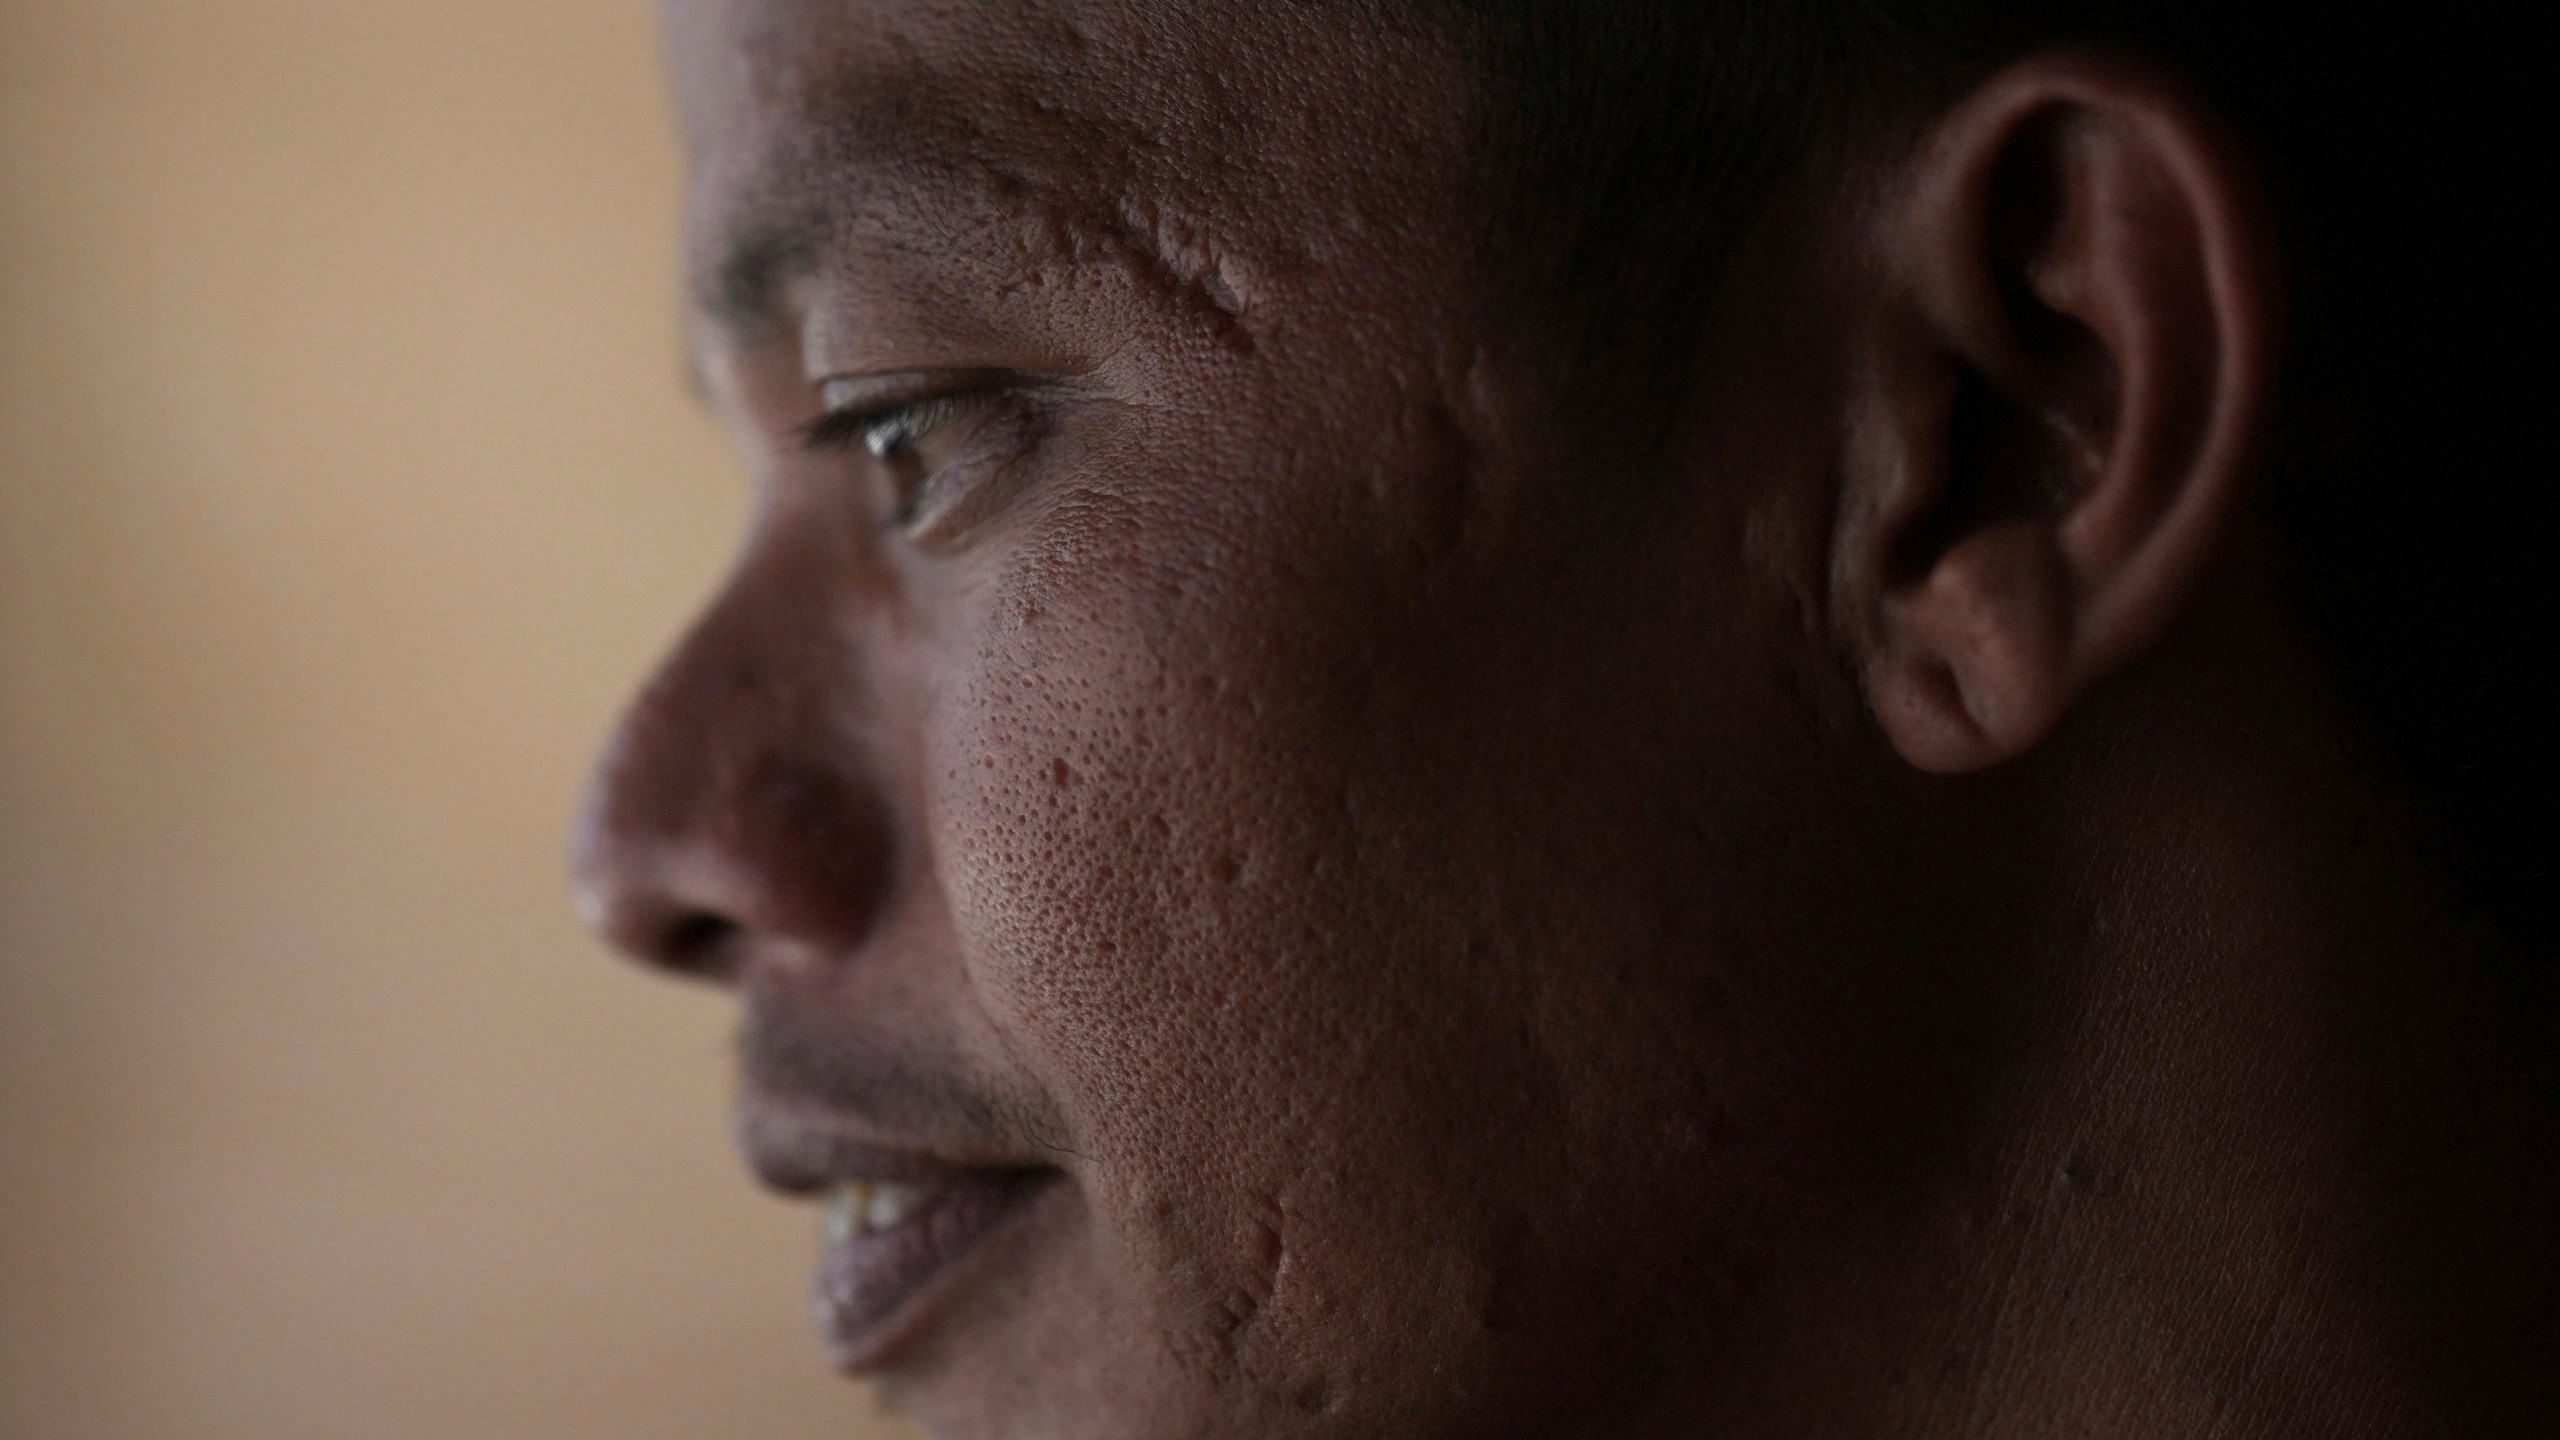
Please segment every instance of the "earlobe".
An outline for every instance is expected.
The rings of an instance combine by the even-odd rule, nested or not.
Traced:
[[[1888,598],[1893,646],[1870,661],[1868,683],[1879,718],[1911,764],[1934,773],[1956,773],[1992,765],[2032,747],[2058,722],[2070,699],[2072,579],[2044,527],[2029,522],[1996,526],[1968,536],[1938,559],[1914,591]]]
[[[2188,605],[2250,477],[2273,379],[2275,308],[2271,239],[2237,144],[2184,92],[2135,65],[2101,56],[2043,55],[2013,65],[1950,110],[1909,158],[1881,225],[1886,281],[1850,391],[1854,408],[1834,561],[1835,606],[1850,621],[1873,711],[1908,761],[1932,772],[1962,772],[1998,763],[2037,745],[2089,689],[2143,653]]]

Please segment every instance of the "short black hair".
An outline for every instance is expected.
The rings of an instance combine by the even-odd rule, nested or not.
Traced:
[[[2337,685],[2431,817],[2434,856],[2548,981],[2560,928],[2553,885],[2560,748],[2531,688],[2554,660],[2555,479],[2538,426],[2553,409],[2549,231],[2532,196],[2549,189],[2542,50],[2484,6],[2327,8],[2235,0],[1380,0],[1459,36],[1484,77],[1478,160],[1495,284],[1569,365],[1636,365],[1675,378],[1696,342],[1724,257],[1774,185],[1838,126],[1945,102],[2033,48],[2080,43],[2135,53],[2185,80],[2236,125],[2266,178],[2278,213],[2291,303],[2272,502],[2287,539],[2293,595]]]

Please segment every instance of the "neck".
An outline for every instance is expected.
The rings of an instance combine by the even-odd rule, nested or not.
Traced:
[[[1829,1255],[1761,1367],[1766,1386],[1734,1400],[1728,1434],[2482,1436],[2558,1433],[2560,1157],[2548,1087],[2517,1055],[2495,944],[2453,903],[2404,806],[2269,613],[2201,625],[2111,692],[2037,761],[1978,786],[1986,832],[2011,835],[1982,933],[2035,936],[1990,966],[2029,995],[1969,1148],[1897,1201],[1883,1241]],[[2018,875],[2053,877],[2044,906],[2021,905]]]
[[[2025,1083],[1999,1117],[1972,1195],[1998,1208],[1937,1239],[1975,1279],[1969,1301],[1919,1333],[1970,1358],[1931,1401],[1938,1420],[1922,1434],[2493,1435],[2507,1414],[2523,1433],[2548,1433],[2554,1300],[2551,1116],[2539,1085],[2514,1055],[2494,943],[2461,909],[2418,842],[2419,827],[2273,606],[2225,598],[2212,614],[2103,700],[2044,768],[2016,776],[2003,807],[2045,794],[2058,905],[2032,964],[2062,979],[2030,1031]]]

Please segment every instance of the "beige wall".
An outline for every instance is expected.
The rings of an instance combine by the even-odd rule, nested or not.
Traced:
[[[670,279],[674,183],[647,10],[629,0],[0,0],[0,1436],[12,1439],[879,1436],[867,1395],[824,1376],[801,1319],[808,1215],[753,1192],[723,1143],[725,1005],[612,967],[573,927],[559,880],[560,834],[587,748],[650,654],[716,574],[741,502],[715,438],[680,396]]]

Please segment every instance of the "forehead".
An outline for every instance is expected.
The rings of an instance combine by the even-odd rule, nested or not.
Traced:
[[[1315,264],[1432,213],[1445,222],[1471,122],[1462,64],[1441,37],[1336,6],[1298,3],[1194,5],[1117,0],[667,0],[678,103],[694,175],[689,222],[696,294],[711,311],[755,309],[777,274],[852,250],[985,259],[988,248],[1071,253],[1139,228],[1159,250],[1286,249]]]

